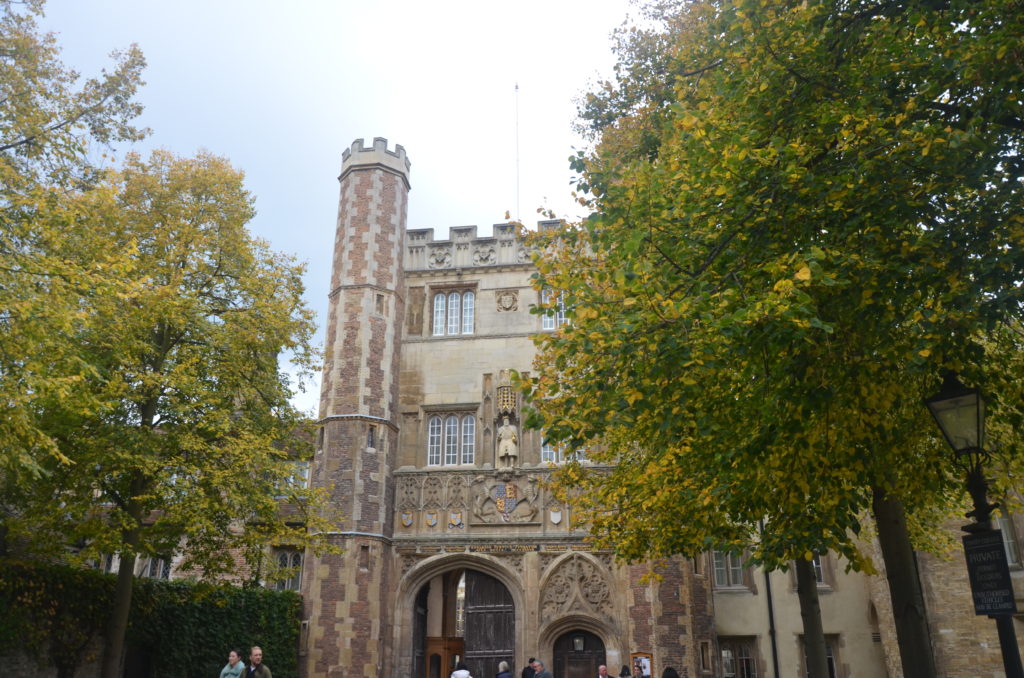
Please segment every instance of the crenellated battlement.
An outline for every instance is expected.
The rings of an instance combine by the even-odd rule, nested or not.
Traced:
[[[492,226],[493,235],[479,238],[476,225],[451,227],[448,240],[434,240],[434,228],[407,229],[406,236],[405,269],[409,271],[420,270],[437,270],[508,265],[523,265],[531,263],[532,248],[526,245],[519,231],[520,226],[514,223],[499,223]],[[550,230],[562,222],[555,220],[539,221],[536,228],[540,231]]]
[[[372,146],[366,147],[362,138],[353,141],[349,149],[345,149],[342,154],[342,166],[339,181],[343,179],[347,173],[357,169],[377,168],[392,172],[402,177],[408,187],[411,164],[402,145],[396,144],[393,151],[388,149],[387,139],[382,137],[374,137]]]

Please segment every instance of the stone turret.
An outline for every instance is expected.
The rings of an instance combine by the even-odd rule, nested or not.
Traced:
[[[305,676],[384,675],[390,660],[378,639],[381,628],[389,628],[392,612],[387,603],[387,592],[394,586],[391,548],[394,483],[392,475],[398,442],[396,409],[404,297],[403,258],[410,164],[401,145],[389,151],[386,139],[376,137],[369,148],[357,139],[343,154],[340,194],[325,345],[325,356],[321,391],[318,445],[311,482],[328,491],[343,519],[341,529],[330,537],[345,553],[306,560],[302,585],[310,634],[305,643]]]

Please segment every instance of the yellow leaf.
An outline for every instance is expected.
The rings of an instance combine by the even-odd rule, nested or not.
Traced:
[[[931,350],[929,349],[924,349],[920,351],[919,350],[919,355],[923,358],[928,358],[931,354]]]
[[[808,265],[804,265],[795,275],[795,279],[801,281],[807,281],[811,279],[811,271]]]

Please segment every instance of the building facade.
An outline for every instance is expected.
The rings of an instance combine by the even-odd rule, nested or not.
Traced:
[[[644,675],[658,675],[671,665],[683,676],[804,676],[800,615],[792,573],[761,573],[722,553],[645,565],[627,565],[589,547],[568,506],[561,504],[544,485],[563,452],[523,426],[521,397],[511,384],[512,371],[529,373],[535,349],[531,336],[558,328],[563,316],[530,314],[541,295],[531,287],[531,256],[513,224],[494,225],[492,235],[480,236],[475,226],[451,228],[449,240],[435,240],[432,229],[407,230],[410,165],[404,149],[377,137],[370,146],[358,139],[343,155],[339,209],[330,288],[318,442],[310,473],[312,483],[329,491],[344,520],[331,539],[345,550],[340,555],[305,556],[300,583],[305,602],[301,654],[303,676],[448,678],[456,658],[467,662],[475,678],[494,676],[500,661],[507,661],[517,676],[529,657],[541,658],[557,678],[592,678],[603,663],[617,676],[622,666],[640,666]],[[834,674],[843,678],[899,676],[884,587],[825,555],[818,563],[823,616]]]

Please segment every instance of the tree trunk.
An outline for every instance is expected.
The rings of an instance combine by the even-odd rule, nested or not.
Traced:
[[[885,565],[904,678],[935,678],[936,672],[923,595],[915,556],[911,545],[904,512],[900,501],[887,495],[883,489],[873,488],[873,511],[878,530],[878,537]]]
[[[134,550],[139,538],[139,527],[125,532],[124,543],[127,548],[120,554],[119,564],[111,617],[106,631],[103,657],[100,678],[121,678],[125,639],[131,603],[136,556]]]
[[[829,678],[825,640],[821,616],[817,585],[813,564],[800,557],[796,562],[797,589],[803,625],[803,637],[807,666],[807,678]]]

